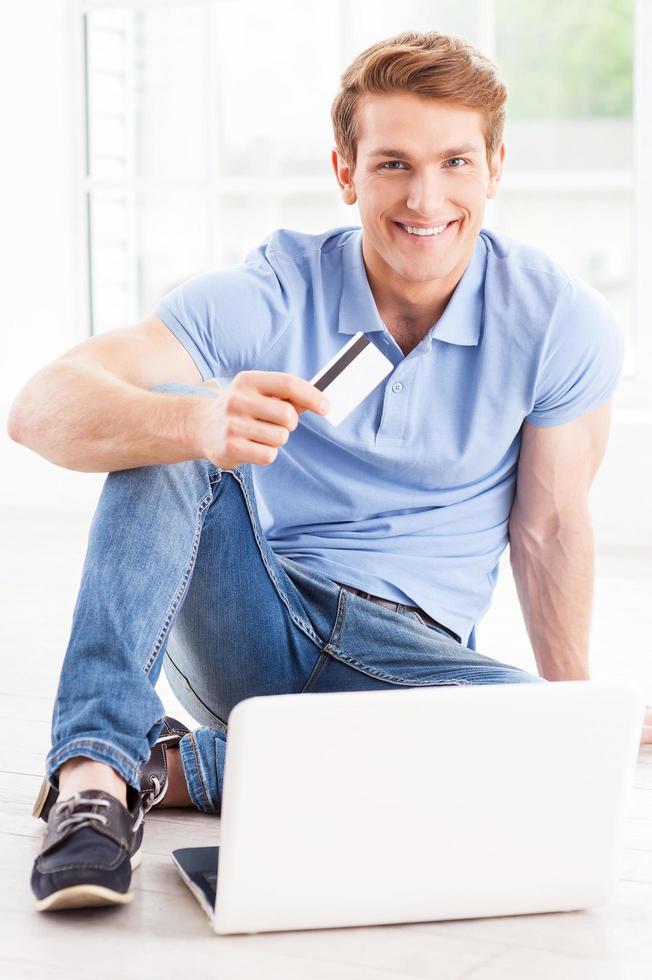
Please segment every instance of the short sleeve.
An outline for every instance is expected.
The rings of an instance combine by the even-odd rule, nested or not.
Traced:
[[[534,405],[526,421],[538,426],[552,426],[570,421],[600,405],[612,396],[619,381],[624,361],[625,349],[624,337],[611,307],[599,292],[578,278],[571,277],[559,299],[552,317],[537,376]]]
[[[283,334],[292,320],[290,276],[287,271],[289,259],[276,253],[270,241],[273,233],[263,243],[249,252],[243,265],[194,276],[164,295],[153,311],[168,327],[193,359],[203,378],[233,376],[239,372],[258,368],[264,360],[265,354]]]

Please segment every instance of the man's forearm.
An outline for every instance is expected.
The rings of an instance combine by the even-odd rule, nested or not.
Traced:
[[[588,655],[594,573],[594,545],[589,516],[572,524],[573,528],[558,530],[555,534],[541,535],[510,522],[510,560],[520,604],[540,675],[549,680],[576,680],[589,679]]]
[[[12,438],[56,464],[69,469],[86,472],[108,472],[142,466],[184,461],[198,457],[193,420],[200,397],[150,391],[127,383],[100,367],[86,362],[61,360],[46,367],[31,379],[15,400],[9,417],[9,430]]]

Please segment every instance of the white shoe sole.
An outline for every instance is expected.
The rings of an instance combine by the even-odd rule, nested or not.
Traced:
[[[118,892],[103,886],[91,884],[82,884],[64,888],[43,899],[35,901],[36,909],[40,911],[49,911],[115,905],[126,905],[133,901],[134,894],[131,890],[126,893]],[[130,859],[131,867],[133,871],[140,866],[142,846]]]

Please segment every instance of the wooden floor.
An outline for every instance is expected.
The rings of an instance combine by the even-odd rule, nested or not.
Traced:
[[[616,898],[612,903],[589,911],[410,925],[227,937],[213,935],[201,909],[179,879],[169,856],[173,847],[215,842],[220,825],[216,818],[189,810],[154,811],[147,817],[142,866],[134,873],[134,902],[125,908],[42,914],[34,910],[28,878],[45,826],[30,815],[49,744],[50,713],[80,578],[91,512],[47,514],[28,507],[0,512],[2,594],[0,716],[4,734],[0,750],[0,975],[8,980],[58,978],[98,978],[189,977],[351,980],[414,978],[446,980],[530,980],[553,977],[557,980],[649,980],[652,975],[652,746],[641,749],[629,809]],[[652,555],[599,554],[591,663],[593,676],[638,678],[652,704],[652,659],[650,655]],[[479,629],[479,650],[507,662],[534,669],[507,564],[504,559],[494,605]],[[159,689],[168,712],[196,727],[161,680]]]

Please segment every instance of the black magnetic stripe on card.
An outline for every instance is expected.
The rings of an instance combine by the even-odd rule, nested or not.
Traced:
[[[324,375],[313,384],[318,390],[322,391],[339,376],[342,372],[361,352],[370,342],[367,335],[360,337]]]

